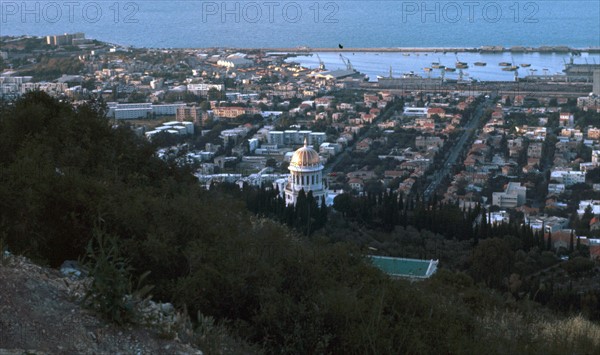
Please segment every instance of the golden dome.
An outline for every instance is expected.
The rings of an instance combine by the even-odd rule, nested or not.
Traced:
[[[317,166],[321,164],[319,155],[316,151],[308,146],[305,139],[304,147],[300,148],[294,152],[290,164],[290,166],[302,168],[305,167],[312,167]]]

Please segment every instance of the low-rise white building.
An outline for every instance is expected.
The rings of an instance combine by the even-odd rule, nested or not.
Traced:
[[[403,113],[404,116],[413,117],[426,117],[428,112],[428,108],[426,107],[405,107]]]

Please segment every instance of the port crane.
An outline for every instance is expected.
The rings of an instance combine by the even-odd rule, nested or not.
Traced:
[[[325,65],[318,53],[315,53],[318,59],[319,63],[319,68],[321,71],[325,71],[326,69],[325,70]]]
[[[351,71],[355,70],[354,69],[349,59],[345,57],[340,53],[339,55],[342,61],[345,65],[347,70]]]

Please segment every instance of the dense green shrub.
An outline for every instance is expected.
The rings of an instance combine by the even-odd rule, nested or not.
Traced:
[[[144,300],[153,287],[149,285],[141,286],[148,273],[141,274],[135,288],[132,274],[134,270],[129,264],[129,260],[122,255],[118,240],[115,236],[107,235],[98,229],[94,229],[94,236],[90,241],[87,247],[83,265],[86,272],[92,278],[84,298],[84,304],[100,312],[104,316],[115,323],[124,323],[132,320],[136,304]]]

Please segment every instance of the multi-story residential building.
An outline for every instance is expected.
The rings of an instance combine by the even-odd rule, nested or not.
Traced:
[[[267,142],[272,145],[275,145],[281,147],[281,146],[285,146],[284,132],[282,131],[269,131],[267,137]]]
[[[196,95],[202,96],[206,96],[211,88],[219,91],[223,91],[224,87],[222,84],[211,84],[201,83],[197,83],[195,84],[188,84],[187,86],[187,90],[192,93]]]
[[[548,233],[550,232],[554,233],[559,231],[567,227],[569,220],[566,218],[555,216],[541,215],[535,216],[531,216],[525,215],[524,224],[528,225],[535,231],[539,231],[543,230],[544,233]]]
[[[187,105],[183,103],[177,103],[175,104],[165,104],[153,105],[151,106],[152,110],[152,113],[157,116],[164,116],[166,115],[171,116],[175,116],[179,108],[183,108]]]
[[[195,123],[200,123],[202,120],[202,110],[196,106],[187,107],[189,106],[178,107],[176,113],[176,120],[181,122],[184,121],[191,121]]]

